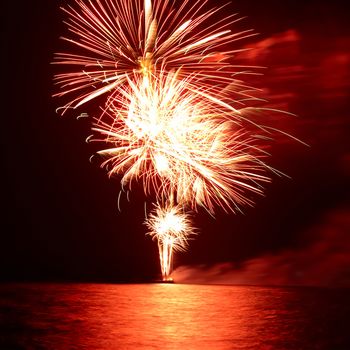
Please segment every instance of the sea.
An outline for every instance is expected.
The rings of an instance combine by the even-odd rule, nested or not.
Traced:
[[[101,284],[41,283],[23,284],[0,284],[0,349],[155,349],[206,350],[261,349],[266,350],[301,349],[310,350],[315,349],[346,350],[350,349],[350,289],[340,289],[301,287],[272,287],[217,285],[198,285],[151,283],[147,284]]]

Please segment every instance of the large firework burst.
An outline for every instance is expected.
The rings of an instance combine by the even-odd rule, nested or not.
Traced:
[[[159,201],[171,195],[175,197],[177,203],[188,205],[193,209],[200,204],[213,214],[215,205],[225,208],[235,209],[240,204],[248,204],[252,202],[243,195],[247,191],[261,193],[260,183],[269,180],[264,174],[266,168],[261,159],[263,155],[256,146],[257,140],[247,135],[237,123],[231,120],[227,111],[218,108],[217,104],[210,100],[201,98],[188,89],[191,76],[184,80],[179,80],[176,74],[163,74],[157,77],[129,80],[128,88],[122,87],[116,88],[120,97],[109,104],[108,121],[106,115],[103,122],[100,119],[94,129],[103,137],[98,140],[112,146],[99,152],[105,159],[103,166],[108,166],[110,175],[117,173],[123,174],[122,185],[131,184],[133,180],[142,180],[146,194],[156,192]]]
[[[55,76],[55,81],[61,90],[55,95],[69,98],[62,108],[62,114],[70,108],[76,108],[90,101],[103,98],[101,114],[95,117],[93,140],[104,143],[104,149],[98,152],[104,159],[102,166],[107,166],[110,175],[122,174],[122,186],[131,188],[133,181],[141,181],[146,194],[155,194],[158,205],[146,222],[151,236],[157,238],[162,269],[163,279],[169,279],[174,249],[184,249],[192,231],[186,208],[196,211],[199,205],[213,215],[216,206],[236,212],[243,205],[253,203],[248,193],[262,193],[262,183],[269,181],[266,170],[272,170],[262,161],[266,154],[259,148],[259,139],[252,129],[267,130],[248,118],[246,114],[252,108],[246,103],[254,98],[252,94],[253,89],[240,80],[240,76],[251,73],[251,68],[236,66],[232,63],[232,55],[240,50],[232,47],[232,42],[253,35],[252,29],[235,33],[230,31],[232,24],[240,19],[237,15],[227,15],[218,20],[218,15],[226,5],[207,10],[208,1],[132,0],[75,0],[74,4],[62,8],[68,17],[66,22],[70,35],[63,38],[72,45],[72,52],[56,54],[55,63],[66,69]]]

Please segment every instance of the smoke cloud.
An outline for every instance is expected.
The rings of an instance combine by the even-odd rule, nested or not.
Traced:
[[[204,266],[183,266],[176,269],[172,275],[175,281],[179,283],[222,284],[274,285],[283,285],[288,286],[293,285],[339,287],[350,287],[350,208],[343,208],[331,212],[324,216],[323,220],[306,231],[303,236],[307,243],[302,247],[281,251],[275,254],[266,255],[251,259],[237,265],[233,263],[221,263],[210,267]]]

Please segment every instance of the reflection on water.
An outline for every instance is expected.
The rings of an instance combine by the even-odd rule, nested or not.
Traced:
[[[348,291],[307,288],[267,288],[263,287],[160,284],[125,285],[69,284],[47,284],[15,285],[0,285],[0,349],[38,349],[217,349],[343,349],[350,348],[350,340],[346,327],[346,322],[350,309]]]

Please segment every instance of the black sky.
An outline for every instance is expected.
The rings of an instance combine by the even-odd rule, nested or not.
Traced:
[[[143,224],[145,199],[141,190],[135,187],[129,202],[122,200],[122,213],[117,210],[118,179],[109,179],[96,161],[91,164],[88,157],[96,151],[96,145],[86,144],[84,139],[90,135],[89,120],[76,120],[73,115],[61,117],[54,112],[61,102],[51,97],[54,91],[52,80],[56,68],[50,64],[54,53],[64,45],[58,38],[64,33],[63,16],[59,8],[65,1],[7,1],[2,12],[2,61],[1,88],[3,100],[1,105],[2,195],[0,251],[0,279],[93,280],[124,280],[153,278],[158,272],[157,246],[145,234],[146,228]],[[310,237],[307,233],[320,226],[328,214],[340,211],[350,214],[349,195],[350,156],[349,141],[349,96],[350,30],[342,1],[249,1],[233,1],[232,10],[249,17],[239,26],[257,29],[260,35],[241,44],[249,47],[257,46],[257,54],[239,58],[246,62],[269,67],[257,81],[258,85],[269,92],[272,102],[300,116],[277,119],[276,126],[311,144],[309,148],[283,137],[277,137],[272,146],[270,164],[289,175],[291,179],[274,176],[272,184],[267,186],[266,197],[257,199],[256,208],[246,208],[245,215],[227,215],[219,212],[215,220],[200,211],[193,219],[201,234],[191,243],[189,252],[177,255],[175,265],[214,264],[224,262],[239,262],[266,254],[272,254],[288,249],[297,249],[309,243]],[[349,225],[342,228],[343,232],[350,230]]]

